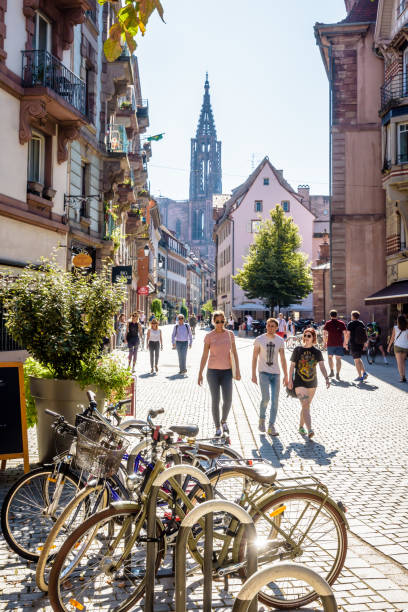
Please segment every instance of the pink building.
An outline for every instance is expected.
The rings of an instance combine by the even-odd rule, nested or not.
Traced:
[[[261,222],[269,218],[270,212],[279,203],[287,215],[292,217],[299,229],[302,240],[302,251],[307,254],[311,264],[313,253],[313,227],[315,216],[302,202],[302,198],[289,184],[284,178],[282,170],[277,170],[266,156],[245,182],[234,190],[231,197],[224,206],[222,214],[218,217],[214,230],[217,253],[217,280],[216,295],[217,307],[225,311],[226,315],[233,313],[237,319],[249,311],[254,317],[263,318],[266,309],[260,300],[248,300],[243,291],[231,278],[241,268]],[[289,308],[289,310],[298,311],[303,316],[313,316],[313,302],[311,294],[302,303]]]

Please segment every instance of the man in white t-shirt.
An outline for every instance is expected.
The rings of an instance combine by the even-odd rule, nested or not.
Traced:
[[[246,314],[246,335],[248,335],[248,331],[251,331],[252,328],[253,318],[249,313],[247,316]]]
[[[258,362],[259,382],[262,396],[260,406],[259,431],[265,433],[266,407],[271,399],[268,434],[272,436],[279,435],[275,428],[278,405],[280,386],[280,369],[278,359],[278,353],[284,377],[283,384],[287,387],[288,381],[287,365],[284,350],[284,341],[277,333],[279,323],[277,319],[273,318],[268,318],[266,325],[266,333],[257,337],[254,344],[252,363],[252,381],[256,384],[258,384],[256,369]]]

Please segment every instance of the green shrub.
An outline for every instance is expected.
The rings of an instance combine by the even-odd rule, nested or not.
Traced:
[[[187,320],[188,314],[188,310],[185,301],[185,299],[183,299],[182,304],[180,308],[180,315],[181,313],[184,317],[186,321]]]

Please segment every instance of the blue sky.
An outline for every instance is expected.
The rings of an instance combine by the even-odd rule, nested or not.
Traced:
[[[204,89],[205,71],[209,73],[210,91],[218,137],[222,142],[223,192],[227,193],[245,179],[257,163],[267,154],[275,167],[284,169],[284,175],[295,188],[300,184],[309,184],[313,194],[327,194],[329,189],[328,164],[329,143],[328,122],[328,83],[312,28],[315,22],[333,23],[345,18],[344,0],[294,0],[284,2],[273,0],[163,0],[166,24],[156,16],[149,22],[146,36],[139,40],[138,55],[143,97],[149,99],[150,123],[147,134],[166,133],[162,141],[152,143],[153,155],[149,164],[149,176],[152,194],[181,199],[188,197],[190,153],[190,139],[195,135]]]

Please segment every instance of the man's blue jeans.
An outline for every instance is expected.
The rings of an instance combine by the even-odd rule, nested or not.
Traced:
[[[186,362],[188,347],[188,342],[186,341],[176,341],[176,348],[178,355],[180,372],[182,372],[186,371]]]
[[[259,372],[259,380],[262,397],[260,405],[260,418],[265,420],[267,405],[271,399],[270,410],[269,424],[275,424],[277,415],[280,386],[280,374],[276,374],[264,372]]]

